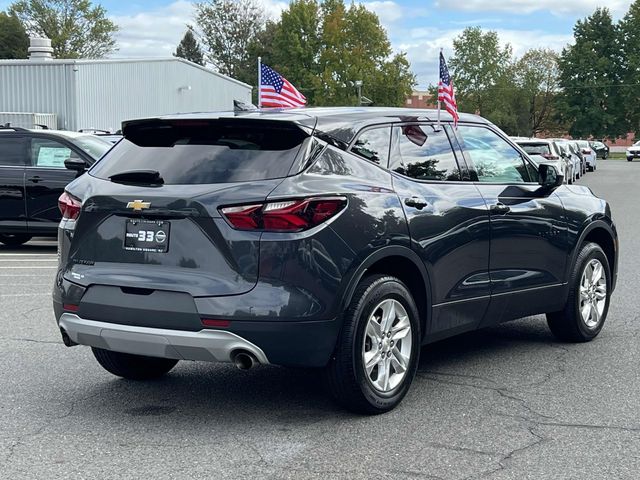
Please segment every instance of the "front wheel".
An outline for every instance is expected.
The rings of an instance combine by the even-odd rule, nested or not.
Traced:
[[[600,246],[590,242],[584,244],[577,257],[569,282],[570,290],[567,302],[562,311],[547,314],[548,325],[553,334],[561,340],[571,342],[583,342],[590,341],[598,335],[604,324],[608,311],[611,291],[610,269],[607,258]]]
[[[22,245],[30,240],[33,236],[21,234],[0,234],[0,242],[8,246],[18,246]]]
[[[334,353],[326,369],[327,382],[331,393],[336,400],[348,409],[358,413],[379,414],[393,409],[399,404],[408,391],[416,372],[420,349],[420,324],[418,311],[412,296],[406,286],[398,278],[382,275],[373,275],[364,279],[357,288],[344,318],[343,328]]]
[[[104,369],[113,374],[127,379],[138,380],[145,380],[154,379],[162,376],[169,372],[178,362],[178,360],[137,355],[118,352],[92,347],[93,354],[97,361]]]

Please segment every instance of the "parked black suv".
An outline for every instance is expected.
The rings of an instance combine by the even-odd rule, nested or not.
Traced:
[[[55,237],[61,217],[57,201],[66,185],[103,155],[112,145],[93,136],[64,131],[44,130],[32,130],[15,127],[0,127],[0,242],[9,245],[19,245],[25,243],[34,236],[48,236]]]
[[[168,373],[180,359],[231,362],[244,369],[258,363],[325,368],[330,389],[339,402],[356,411],[379,414],[396,406],[407,392],[416,370],[421,345],[461,333],[529,315],[546,313],[551,331],[562,340],[583,342],[593,339],[603,326],[616,280],[618,243],[608,204],[583,186],[562,186],[563,176],[551,165],[535,166],[501,131],[478,116],[462,115],[456,130],[448,117],[441,127],[435,123],[436,113],[428,110],[334,108],[228,114],[193,114],[124,122],[124,138],[90,171],[70,184],[59,202],[64,216],[59,229],[60,262],[54,293],[54,310],[66,345],[90,345],[98,362],[114,375],[143,380]]]

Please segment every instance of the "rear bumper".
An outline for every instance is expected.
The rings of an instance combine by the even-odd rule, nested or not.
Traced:
[[[182,360],[195,360],[215,362],[231,362],[233,355],[239,351],[251,352],[261,364],[269,364],[268,359],[262,349],[245,339],[231,332],[216,330],[203,330],[196,332],[153,328],[109,323],[84,319],[72,313],[63,313],[59,321],[59,326],[69,337],[75,343],[118,352]]]

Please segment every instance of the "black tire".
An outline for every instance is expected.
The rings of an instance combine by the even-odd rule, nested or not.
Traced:
[[[579,253],[572,271],[569,283],[570,289],[566,305],[562,311],[547,314],[547,322],[551,331],[558,339],[568,342],[588,342],[597,336],[605,323],[609,307],[611,290],[611,277],[609,263],[605,254],[599,245],[589,242],[583,245]],[[589,262],[595,258],[603,265],[606,276],[606,298],[603,311],[597,324],[590,328],[582,318],[580,310],[580,284],[582,275]]]
[[[627,158],[627,161],[630,162],[634,159],[632,158]]]
[[[341,333],[334,354],[325,370],[328,387],[333,397],[342,405],[353,412],[365,414],[380,414],[391,410],[399,404],[409,389],[418,365],[421,338],[419,314],[411,293],[403,283],[395,277],[383,275],[372,275],[361,281],[345,314]],[[411,327],[411,351],[405,375],[396,387],[387,392],[377,390],[365,372],[363,356],[365,337],[365,331],[369,318],[380,303],[389,298],[398,301],[406,311]]]
[[[8,246],[18,246],[22,245],[30,240],[32,236],[24,234],[0,234],[0,242]]]
[[[145,380],[158,378],[169,372],[178,362],[178,360],[129,354],[96,348],[92,347],[93,354],[98,362],[104,369],[113,374],[127,379],[138,380]]]

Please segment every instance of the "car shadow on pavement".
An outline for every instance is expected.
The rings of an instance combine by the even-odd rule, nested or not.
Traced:
[[[177,428],[199,429],[204,425],[221,422],[249,428],[255,423],[303,426],[320,422],[359,417],[346,412],[330,398],[324,387],[322,371],[318,369],[298,369],[273,366],[258,366],[248,371],[240,371],[231,365],[194,362],[181,362],[170,374],[160,380],[139,382],[109,377],[97,366],[89,372],[93,381],[87,392],[74,399],[72,392],[68,392],[70,402],[74,404],[74,415],[87,415],[87,421],[99,417],[104,421],[120,422],[125,417],[131,422],[145,422],[144,417],[167,417],[168,422],[178,422]],[[502,358],[523,355],[540,350],[540,346],[554,344],[544,322],[534,320],[516,322],[463,335],[423,347],[418,372],[445,370],[460,371]],[[523,358],[525,364],[536,359]]]

